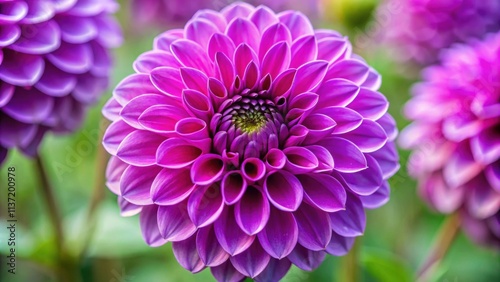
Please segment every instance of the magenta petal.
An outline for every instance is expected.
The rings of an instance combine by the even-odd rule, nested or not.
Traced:
[[[443,178],[442,173],[433,173],[419,184],[419,192],[423,198],[427,200],[435,209],[442,213],[450,213],[458,209],[462,204],[464,200],[464,191],[461,187],[453,188],[449,187],[445,182]]]
[[[500,192],[500,160],[488,166],[488,167],[485,172],[486,177],[492,188],[496,190],[498,192]]]
[[[309,129],[308,134],[304,142],[308,144],[313,144],[334,132],[335,128],[337,127],[337,123],[330,116],[323,114],[310,114],[302,121],[302,125]]]
[[[183,108],[174,104],[168,105],[160,105],[152,106],[146,109],[137,119],[141,127],[149,130],[149,131],[170,136],[174,133],[177,122],[183,118],[190,116]],[[131,115],[128,120],[129,123],[135,122],[136,115],[141,109],[137,108],[132,110],[134,111],[129,113]],[[139,97],[145,96],[146,99],[149,95],[143,95]],[[139,104],[138,107],[142,107]]]
[[[277,208],[284,211],[294,211],[298,208],[302,201],[303,197],[303,189],[299,180],[292,174],[286,171],[277,171],[272,173],[268,174],[264,182],[264,190],[270,202]]]
[[[323,38],[318,41],[318,59],[333,62],[337,61],[346,51],[349,47],[349,42],[344,38]]]
[[[382,185],[383,181],[383,176],[380,167],[376,161],[372,156],[365,155],[367,162],[367,169],[358,172],[352,173],[342,173],[342,176],[348,186],[348,188],[357,194],[365,196],[373,193]]]
[[[193,182],[199,185],[209,185],[221,179],[225,170],[226,166],[222,159],[219,155],[211,154],[206,154],[198,158],[194,163],[191,169],[191,178]]]
[[[259,55],[259,59],[261,60],[271,48],[274,45],[279,42],[286,43],[290,45],[292,41],[290,32],[284,24],[280,23],[271,26],[266,29],[262,34],[260,42]]]
[[[381,93],[369,90],[365,88],[361,88],[358,94],[354,100],[348,106],[348,108],[352,109],[359,113],[365,118],[373,120],[377,120],[383,116],[387,112],[388,106],[388,101]]]
[[[255,236],[251,236],[242,231],[236,222],[234,210],[232,207],[226,207],[223,211],[219,218],[215,221],[214,226],[215,234],[220,244],[224,250],[233,256],[242,252],[246,250],[254,242]]]
[[[209,225],[209,226],[199,229],[196,236],[196,241],[197,251],[201,260],[206,266],[213,267],[218,266],[222,264],[227,261],[230,256],[219,244],[215,235],[213,225]]]
[[[443,169],[443,174],[446,180],[451,187],[454,188],[464,184],[480,173],[483,168],[483,165],[475,162],[468,142],[462,142],[456,150],[454,154],[449,158]]]
[[[312,25],[306,16],[300,12],[294,11],[286,11],[279,14],[279,18],[280,22],[286,25],[290,31],[292,36],[293,40],[305,35],[314,35],[314,30]]]
[[[294,69],[288,69],[283,72],[276,77],[273,82],[270,91],[272,95],[273,98],[282,97],[286,97],[289,93],[293,83],[296,72],[296,70]]]
[[[381,207],[389,201],[390,193],[389,183],[385,182],[372,194],[367,196],[360,196],[360,200],[362,201],[364,207],[369,209],[373,209]]]
[[[254,50],[247,44],[243,43],[238,46],[235,51],[234,56],[234,65],[236,72],[236,73],[241,79],[243,77],[246,69],[249,64],[253,62],[254,63],[258,62],[258,58]]]
[[[472,189],[470,196],[466,199],[467,203],[468,209],[472,216],[482,219],[493,216],[498,212],[500,205],[500,193],[489,187],[488,188],[488,183],[484,176],[477,177],[468,184]]]
[[[294,174],[300,174],[310,172],[318,168],[319,162],[315,154],[304,147],[287,147],[283,151],[287,159],[284,169]]]
[[[352,142],[363,152],[373,152],[383,147],[387,141],[387,136],[383,128],[377,123],[368,119],[364,119],[358,127],[351,131],[347,133],[342,134],[341,136],[346,139]]]
[[[162,50],[170,52],[170,47],[173,42],[184,37],[184,33],[183,29],[171,29],[162,33],[154,39],[153,46],[154,50]]]
[[[29,90],[19,87],[18,86],[8,104],[2,107],[2,111],[9,116],[21,122],[30,124],[32,123],[36,124],[42,122],[48,118],[54,108],[55,101],[54,98],[44,94],[35,89]]]
[[[348,108],[342,107],[333,106],[331,107],[324,108],[318,111],[323,114],[325,114],[333,119],[337,123],[333,131],[334,134],[340,134],[352,132],[362,125],[363,121],[363,117],[356,112]],[[364,133],[365,132],[363,129],[359,129]],[[356,130],[353,134],[357,134]],[[379,135],[382,134],[378,131]]]
[[[155,90],[153,93],[160,91],[165,94],[171,97],[176,98],[181,97],[184,86],[180,73],[179,69],[171,67],[166,67],[162,66],[155,69],[151,71],[150,76],[151,85]],[[148,75],[143,74],[144,77]],[[148,91],[147,93],[152,93]],[[141,90],[144,91],[144,89]]]
[[[211,272],[214,277],[220,282],[239,282],[246,278],[245,277],[245,276],[235,269],[231,262],[230,261],[226,261],[226,262],[220,265],[215,267],[211,267]]]
[[[301,234],[298,238],[298,243],[310,250],[317,251],[324,250],[329,242],[331,237],[332,231],[327,213],[321,210],[304,203],[293,213]]]
[[[332,236],[330,241],[326,249],[326,253],[336,256],[343,256],[347,254],[354,244],[355,240],[355,237],[344,237],[339,235],[334,232],[332,232]]]
[[[185,138],[198,140],[200,139],[204,139],[209,137],[208,127],[205,121],[200,119],[190,117],[192,118],[185,118],[180,120],[176,123],[175,128],[176,133]]]
[[[149,108],[156,105],[163,105],[172,103],[168,97],[164,95],[160,94],[144,94],[135,97],[128,102],[122,109],[120,112],[120,115],[123,120],[135,128],[142,129],[142,127],[139,121],[139,117]],[[176,112],[168,114],[174,114],[175,117],[177,117]]]
[[[155,204],[162,205],[171,205],[176,204],[182,201],[188,197],[196,186],[191,182],[188,169],[182,170],[162,169],[151,184],[150,195],[151,193],[151,198]]]
[[[195,90],[204,94],[207,95],[207,91],[208,77],[202,72],[198,70],[192,68],[184,67],[185,68],[180,68],[181,77],[183,82],[187,89],[190,89]]]
[[[323,79],[328,67],[328,63],[324,61],[314,61],[305,64],[298,68],[294,80],[292,88],[292,95],[296,95],[307,91],[313,92],[320,84]]]
[[[103,137],[103,147],[112,155],[116,155],[119,146],[126,136],[136,130],[122,120],[116,120],[108,127]]]
[[[335,170],[342,172],[350,173],[360,171],[367,168],[367,163],[366,159],[364,155],[355,144],[345,139],[336,137],[329,137],[316,143],[329,151],[332,156],[335,163]]]
[[[271,256],[278,259],[284,258],[290,254],[294,248],[297,242],[299,234],[299,230],[295,219],[292,213],[282,211],[272,208],[270,214],[269,220],[265,228],[258,234],[258,238],[265,251]]]
[[[148,75],[146,74],[134,74],[127,77],[120,82],[116,87],[113,92],[113,96],[119,104],[123,106],[127,104],[131,100],[136,97],[140,95],[149,93],[150,94],[160,94],[160,91],[152,84]]]
[[[188,212],[190,217],[193,222],[198,228],[206,226],[214,222],[220,215],[225,205],[223,199],[220,189],[219,185],[211,185],[213,186],[196,187],[189,198],[188,203]]]
[[[398,131],[396,124],[396,122],[392,116],[388,113],[386,113],[386,114],[376,121],[384,130],[385,131],[388,138],[388,141],[395,141],[396,137],[397,137]]]
[[[218,52],[217,51],[215,58],[216,58],[217,74],[218,78],[222,81],[225,87],[229,90],[232,86],[235,79],[236,73],[235,68],[231,60],[224,53]]]
[[[341,236],[348,237],[354,237],[362,235],[364,232],[366,224],[366,216],[361,202],[358,197],[352,194],[348,193],[347,196],[346,208],[344,211],[340,211],[333,213],[329,213],[331,227],[335,233]]]
[[[383,174],[383,179],[387,179],[395,174],[399,170],[400,166],[399,162],[399,158],[396,146],[393,142],[387,142],[382,148],[374,152],[369,154],[370,156],[374,157],[381,169]]]
[[[267,171],[271,171],[278,170],[282,169],[285,165],[287,159],[285,155],[281,150],[274,148],[269,150],[265,157],[265,163]]]
[[[350,81],[343,79],[332,79],[328,80],[321,85],[317,92],[319,96],[319,103],[318,107],[321,108],[333,106],[344,107],[353,101],[357,96],[360,91],[360,87]]]
[[[81,74],[87,72],[92,67],[93,61],[93,55],[92,48],[90,44],[71,44],[62,42],[59,48],[55,51],[46,55],[47,58],[50,62],[63,71],[75,74]]]
[[[143,207],[142,206],[133,204],[124,199],[123,197],[119,196],[117,198],[120,209],[120,215],[124,217],[134,216],[135,215],[141,212]]]
[[[124,171],[129,165],[118,158],[114,156],[111,156],[107,166],[106,169],[105,175],[107,180],[106,182],[106,186],[110,189],[110,191],[117,195],[121,196],[120,185],[120,180]]]
[[[241,166],[241,173],[248,181],[253,182],[257,181],[261,179],[265,176],[266,172],[266,168],[264,162],[257,158],[255,158],[251,157],[244,160]]]
[[[120,118],[119,114],[122,108],[122,107],[112,96],[106,103],[103,107],[102,112],[103,116],[109,120],[114,122],[115,121]]]
[[[290,254],[287,258],[295,265],[299,268],[306,271],[311,271],[317,268],[323,261],[326,255],[325,251],[313,251],[306,248],[298,244],[297,244],[294,250]]]
[[[310,145],[312,146],[308,146],[304,147],[306,148],[310,151],[317,157],[318,161],[318,166],[315,172],[331,172],[334,168],[334,161],[332,156],[329,151],[325,148],[321,146],[317,145]]]
[[[239,201],[245,192],[247,187],[247,183],[245,179],[241,174],[241,173],[237,171],[233,171],[226,174],[223,179],[221,183],[222,194],[225,202],[229,205],[234,204]]]
[[[157,218],[157,214],[158,206],[154,205],[150,205],[148,206],[144,206],[140,214],[140,224],[143,238],[148,245],[152,247],[157,247],[162,245],[167,242],[161,235],[158,227]]]
[[[181,266],[193,273],[199,272],[205,268],[204,264],[201,260],[198,254],[196,246],[196,236],[192,236],[187,239],[183,241],[173,242],[172,247],[174,255]]]
[[[343,78],[353,82],[358,85],[364,82],[368,76],[369,72],[369,67],[363,62],[356,60],[342,60],[331,67],[326,75],[327,79],[339,78]]]
[[[14,51],[4,51],[4,57],[2,62],[0,65],[0,79],[3,81],[13,85],[22,86],[32,86],[39,80],[43,73],[45,64],[43,58],[39,56],[20,53],[15,54],[11,53]]]
[[[241,253],[231,257],[230,260],[234,267],[244,275],[253,278],[261,273],[266,267],[270,260],[269,254],[267,254],[258,241],[254,241],[252,245],[247,249]]]
[[[61,41],[61,31],[57,23],[53,20],[49,20],[41,24],[37,24],[29,26],[30,27],[24,26],[21,29],[21,35],[19,39],[15,42],[8,47],[15,51],[26,54],[49,54],[59,48]]]
[[[201,45],[205,49],[207,48],[210,39],[212,35],[218,32],[218,27],[209,21],[209,20],[201,18],[194,18],[187,23],[184,29],[185,31],[185,38],[193,41]]]
[[[7,83],[2,82],[0,85],[0,108],[1,108],[7,104],[8,104],[14,94],[15,88],[14,86]]]
[[[171,44],[170,48],[173,54],[184,67],[189,67],[203,71],[205,74],[210,75],[213,73],[213,67],[211,62],[205,50],[198,44],[190,40],[180,39],[175,41]],[[197,56],[192,56],[192,54],[197,54]]]
[[[181,138],[170,138],[161,143],[157,151],[156,156],[157,164],[163,167],[174,169],[184,168],[189,166],[201,156],[204,152],[209,151],[205,148],[201,147],[201,148],[194,145]]]
[[[215,59],[216,53],[219,52],[223,53],[226,57],[232,57],[235,49],[236,48],[233,42],[230,38],[223,34],[218,33],[214,33],[210,39],[208,47],[208,53],[211,60],[215,61]]]
[[[226,31],[227,36],[233,40],[235,46],[238,46],[243,43],[247,44],[249,46],[256,52],[259,50],[259,42],[261,38],[258,30],[254,24],[250,21],[243,18],[237,18],[230,22]]]
[[[149,205],[154,203],[151,197],[151,191],[153,182],[155,178],[161,169],[155,166],[147,167],[139,167],[129,166],[123,173],[120,182],[120,191],[123,198],[132,203],[138,205]]]
[[[318,47],[315,36],[305,36],[300,38],[293,42],[291,49],[291,54],[292,60],[289,67],[297,68],[308,62],[316,60],[318,53]]]
[[[152,72],[155,69],[161,67],[168,67],[177,68],[181,67],[180,63],[177,60],[171,53],[160,50],[152,50],[154,51],[149,51],[142,54],[134,61],[133,66],[134,70],[139,73],[143,73],[147,74]]]
[[[192,236],[197,230],[196,226],[193,224],[189,218],[186,206],[186,202],[183,202],[175,205],[165,206],[158,206],[158,212],[157,219],[160,232],[162,236],[165,240],[173,242],[182,241],[195,236]]]
[[[147,166],[151,165],[156,164],[156,153],[157,149],[164,140],[165,138],[159,135],[145,131],[136,130],[131,133],[125,137],[119,146],[115,155],[124,161],[132,165],[139,166]]]
[[[182,94],[182,100],[184,105],[187,110],[195,116],[208,122],[213,114],[213,107],[210,101],[208,96],[205,95],[201,92],[194,90],[184,90]]]
[[[66,16],[60,16],[55,19],[61,31],[61,36],[64,41],[69,43],[78,44],[85,43],[90,41],[96,37],[98,33],[98,27],[95,23],[91,18],[78,17]]]
[[[252,13],[249,17],[249,18],[255,25],[259,30],[261,32],[268,28],[270,26],[274,24],[278,23],[278,19],[275,14],[271,9],[266,6],[258,6]]]
[[[311,205],[320,209],[326,212],[336,212],[345,208],[346,196],[346,191],[340,182],[331,175],[321,174],[305,174],[297,176],[301,183],[304,190],[304,200]]]
[[[475,160],[484,164],[489,164],[494,162],[500,159],[500,131],[493,129],[496,127],[494,126],[490,128],[485,129],[471,139],[471,150],[473,154]]]
[[[269,202],[265,196],[262,192],[254,188],[250,188],[246,190],[246,191],[240,201],[236,203],[235,208],[235,217],[236,221],[242,230],[249,235],[254,235],[258,233],[265,227],[267,223],[269,218],[270,208]]]

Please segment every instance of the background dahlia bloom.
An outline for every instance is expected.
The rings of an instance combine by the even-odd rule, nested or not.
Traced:
[[[458,45],[444,52],[441,65],[430,67],[423,72],[423,82],[416,85],[413,90],[414,96],[405,107],[406,116],[415,121],[402,132],[400,140],[401,145],[415,150],[408,163],[410,174],[418,179],[420,194],[430,205],[440,212],[449,213],[459,210],[463,216],[463,225],[466,231],[474,240],[500,247],[500,34],[488,36],[484,42],[476,42],[470,46]]]
[[[183,267],[195,273],[208,266],[219,281],[239,281],[246,276],[261,281],[276,281],[285,275],[292,263],[305,270],[312,270],[322,262],[326,254],[343,255],[350,249],[356,236],[362,235],[365,227],[365,208],[376,208],[387,202],[389,195],[388,178],[398,170],[398,156],[393,141],[397,134],[394,119],[387,113],[388,101],[377,91],[381,81],[379,75],[351,52],[351,47],[346,38],[331,30],[315,30],[303,14],[291,10],[277,14],[267,7],[236,3],[218,12],[207,10],[199,12],[181,29],[167,31],[156,38],[153,50],[140,55],[133,65],[136,73],[126,78],[118,85],[102,113],[113,122],[105,133],[103,145],[112,156],[107,168],[107,186],[117,195],[123,216],[139,213],[143,237],[150,246],[159,246],[171,241],[176,258]]]
[[[187,1],[179,0],[131,0],[131,13],[136,22],[143,26],[155,24],[165,27],[168,26],[183,26],[199,9],[209,9],[218,10],[231,3],[237,1],[233,0],[191,0]],[[319,0],[310,0],[306,1],[298,0],[247,0],[247,2],[253,5],[257,5],[262,4],[266,5],[275,11],[282,11],[288,9],[298,10],[308,15],[317,15],[319,12]]]
[[[472,38],[482,38],[486,33],[500,30],[500,1],[495,0],[393,0],[387,0],[378,10],[378,23],[383,26],[381,36],[383,40],[395,47],[403,60],[410,59],[424,65],[436,62],[440,50],[448,47],[457,42],[466,42]]]
[[[109,15],[118,8],[114,1],[74,0],[54,0],[38,1],[16,0],[10,1],[0,0],[0,163],[4,160],[9,149],[17,147],[30,156],[35,154],[44,134],[48,131],[59,133],[74,131],[81,123],[88,105],[95,103],[107,87],[111,68],[111,59],[107,49],[119,45],[121,41],[121,33],[117,24]]]

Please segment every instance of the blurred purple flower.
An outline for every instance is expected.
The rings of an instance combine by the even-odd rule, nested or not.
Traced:
[[[101,1],[89,0],[62,0],[40,1],[22,0],[0,1],[0,163],[4,160],[9,149],[17,147],[30,156],[36,154],[40,142],[47,131],[62,133],[73,131],[79,126],[84,116],[87,106],[96,102],[107,86],[111,67],[111,60],[107,49],[118,46],[122,40],[120,28],[110,16],[118,7],[114,0]]]
[[[105,133],[103,144],[112,156],[107,169],[108,188],[117,195],[123,216],[139,214],[144,240],[153,247],[173,241],[174,254],[181,265],[194,273],[210,266],[213,274],[219,281],[238,281],[247,276],[260,281],[276,281],[285,275],[292,263],[305,270],[313,270],[323,261],[325,254],[344,255],[350,250],[355,237],[363,234],[365,226],[365,208],[377,208],[388,201],[389,189],[387,179],[398,170],[398,157],[393,141],[397,134],[394,119],[387,113],[388,101],[378,90],[381,82],[380,76],[361,59],[351,53],[351,45],[346,38],[331,30],[315,30],[303,13],[291,11],[276,14],[268,8],[239,3],[228,6],[220,12],[205,10],[197,13],[182,30],[170,30],[156,37],[153,50],[143,54],[133,63],[136,73],[126,78],[118,85],[102,113],[113,122]]]
[[[458,45],[442,53],[442,64],[427,68],[423,73],[424,81],[416,85],[413,90],[414,96],[405,107],[405,115],[414,121],[401,135],[400,142],[402,146],[415,149],[408,163],[410,174],[418,179],[421,196],[439,212],[448,213],[461,210],[465,229],[477,242],[486,243],[500,247],[500,69],[500,34],[490,35],[482,42],[475,42],[470,45]]]
[[[437,0],[388,0],[379,8],[378,19],[385,26],[381,31],[382,39],[397,49],[400,59],[407,60],[411,59],[423,65],[431,64],[436,62],[441,49],[450,47],[453,43],[466,42],[472,38],[481,38],[489,32],[495,32],[500,30],[500,0]]]
[[[143,27],[156,24],[162,27],[183,26],[199,9],[208,9],[219,10],[231,3],[236,2],[235,0],[192,0],[188,1],[178,0],[131,0],[131,12],[136,24]],[[306,1],[296,0],[247,0],[248,4],[257,5],[263,4],[276,11],[281,11],[289,9],[298,10],[310,16],[319,14],[319,0],[310,0]]]

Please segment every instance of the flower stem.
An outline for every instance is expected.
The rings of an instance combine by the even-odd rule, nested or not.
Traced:
[[[85,223],[89,226],[83,234],[83,244],[79,256],[81,260],[84,257],[91,242],[96,225],[96,216],[97,210],[105,195],[104,191],[105,181],[105,176],[106,164],[108,160],[108,156],[104,148],[101,144],[105,128],[108,126],[108,122],[103,118],[100,124],[99,133],[97,143],[97,147],[95,173],[95,179],[91,198],[88,211],[87,212]]]
[[[46,168],[41,157],[38,153],[35,157],[35,165],[38,172],[41,183],[41,185],[37,185],[40,189],[40,191],[48,209],[50,221],[55,233],[56,255],[56,265],[58,281],[69,281],[69,272],[65,265],[67,265],[67,255],[64,249],[64,237],[62,225],[62,218],[56,202],[53,190],[54,190],[50,183]]]
[[[460,218],[457,212],[448,217],[442,225],[438,234],[436,238],[433,246],[428,256],[425,260],[423,264],[418,273],[418,277],[417,281],[428,281],[430,278],[433,271],[436,267],[442,260],[446,254],[449,250],[453,242],[457,236],[459,231],[460,223]]]
[[[361,237],[357,237],[353,246],[347,255],[343,257],[341,265],[343,271],[341,271],[339,281],[351,282],[355,282],[360,281],[359,273],[359,254],[361,246]]]

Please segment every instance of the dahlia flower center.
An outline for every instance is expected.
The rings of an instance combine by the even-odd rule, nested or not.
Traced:
[[[252,92],[253,93],[244,93],[232,97],[232,102],[221,107],[220,112],[222,116],[218,124],[217,132],[227,132],[228,136],[228,141],[225,150],[240,153],[240,156],[248,155],[248,150],[254,151],[253,156],[258,157],[264,155],[268,149],[267,142],[271,135],[277,136],[279,125],[284,122],[282,115],[273,102],[261,94]]]

